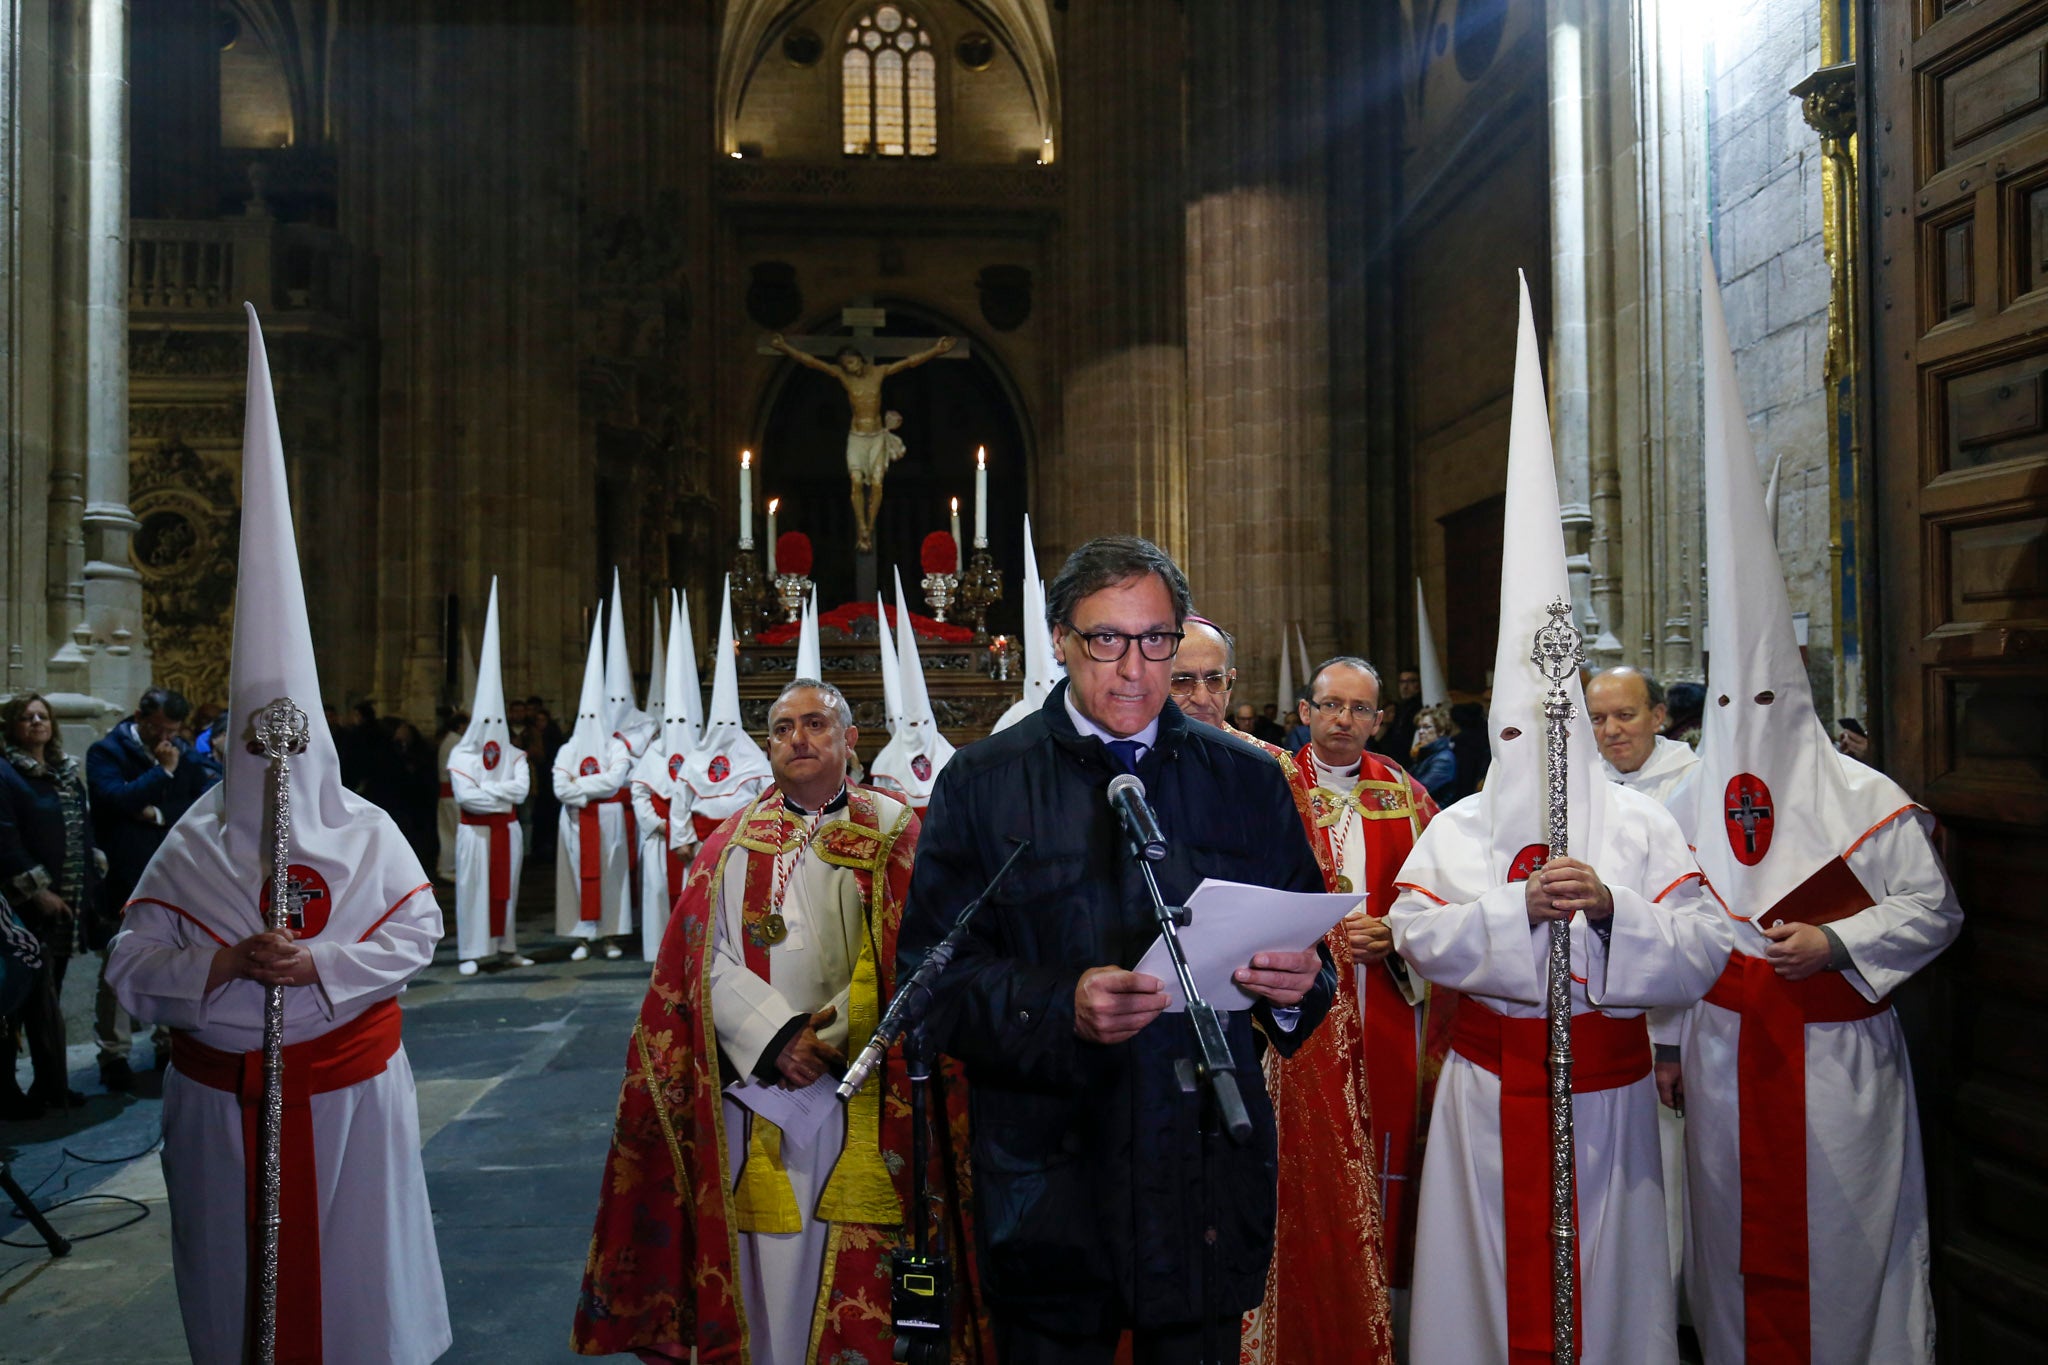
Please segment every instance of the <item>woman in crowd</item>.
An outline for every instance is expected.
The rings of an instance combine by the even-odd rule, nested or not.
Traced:
[[[1411,747],[1410,773],[1441,806],[1453,796],[1457,780],[1457,764],[1452,745],[1451,725],[1445,707],[1439,706],[1424,706],[1416,715],[1414,736]]]
[[[43,961],[25,1004],[7,1019],[0,1050],[6,1073],[0,1080],[0,1117],[33,1117],[46,1108],[82,1106],[85,1096],[69,1087],[60,992],[64,973],[79,933],[79,915],[91,902],[103,866],[93,845],[86,784],[80,764],[64,753],[48,702],[31,691],[0,705],[0,738],[4,738],[6,763],[0,763],[0,885],[41,944]],[[16,1028],[26,1035],[33,1068],[33,1084],[25,1096],[15,1078]]]

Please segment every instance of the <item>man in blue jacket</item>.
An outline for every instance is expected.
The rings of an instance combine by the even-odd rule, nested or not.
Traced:
[[[1259,1006],[1227,1016],[1226,1034],[1254,1137],[1234,1146],[1181,1082],[1176,1065],[1198,1054],[1186,1013],[1162,1015],[1169,998],[1160,979],[1130,970],[1158,935],[1152,907],[1105,796],[1112,775],[1131,770],[1143,780],[1171,850],[1156,872],[1168,901],[1183,901],[1206,876],[1313,893],[1324,888],[1283,773],[1264,753],[1217,728],[1190,723],[1169,700],[1169,678],[1190,604],[1186,580],[1168,556],[1143,539],[1109,536],[1079,548],[1047,590],[1054,651],[1068,672],[1037,714],[956,754],[936,784],[921,840],[899,941],[899,975],[911,971],[1010,854],[1017,838],[1031,846],[983,909],[938,987],[930,1024],[936,1045],[965,1064],[970,1091],[976,1251],[1003,1365],[1112,1361],[1121,1331],[1131,1330],[1136,1365],[1237,1359],[1240,1314],[1261,1300],[1273,1243],[1277,1170],[1273,1114],[1260,1074],[1260,1040],[1290,1054],[1323,1019],[1337,984],[1321,947],[1259,953],[1235,975]]]
[[[131,1026],[105,980],[106,947],[120,926],[121,913],[145,867],[177,819],[221,777],[217,761],[197,753],[179,731],[191,708],[185,698],[172,690],[154,687],[144,693],[135,712],[87,750],[87,775],[96,844],[106,855],[108,865],[96,903],[86,913],[86,940],[102,960],[94,1015],[101,1081],[112,1091],[132,1090],[134,1079],[129,1059]],[[168,1032],[158,1028],[154,1040],[159,1070],[167,1057]]]

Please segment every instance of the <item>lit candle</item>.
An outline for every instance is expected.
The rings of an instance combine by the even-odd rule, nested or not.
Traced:
[[[950,499],[951,519],[951,533],[956,549],[956,573],[960,571],[961,557],[960,553],[961,543],[961,531],[958,502],[958,498],[954,497]]]
[[[739,547],[744,550],[753,548],[751,524],[752,497],[751,484],[751,452],[743,449],[739,485]]]
[[[977,449],[977,460],[974,543],[979,551],[987,547],[987,459],[985,446]]]
[[[776,527],[777,513],[779,506],[779,498],[771,498],[767,506],[767,568],[768,576],[771,581],[777,576],[776,555],[777,532]]]

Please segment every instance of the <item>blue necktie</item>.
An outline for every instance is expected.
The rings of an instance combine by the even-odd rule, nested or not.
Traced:
[[[1136,740],[1105,740],[1106,746],[1126,771],[1135,772],[1141,753],[1146,746]]]

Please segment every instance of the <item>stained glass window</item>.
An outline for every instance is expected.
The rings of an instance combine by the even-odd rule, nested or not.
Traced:
[[[881,4],[856,19],[846,31],[842,62],[843,149],[848,156],[929,157],[937,154],[937,67],[930,34],[913,14],[897,4]]]

